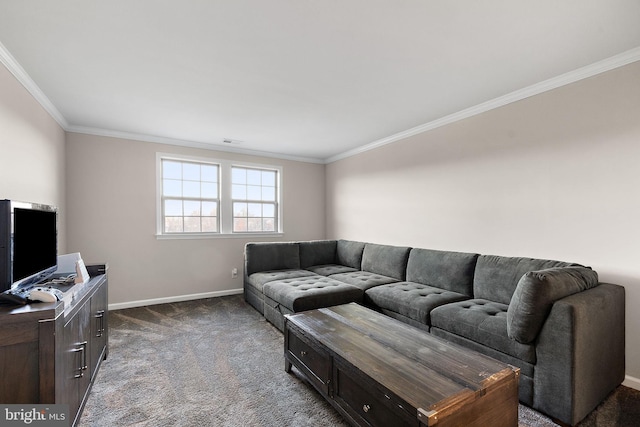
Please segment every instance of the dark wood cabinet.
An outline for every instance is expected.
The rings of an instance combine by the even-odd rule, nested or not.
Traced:
[[[82,285],[76,285],[65,294],[65,300],[52,303],[35,303],[18,307],[0,307],[0,367],[2,374],[2,386],[0,390],[0,403],[69,404],[69,416],[73,426],[77,423],[91,386],[101,362],[108,355],[108,281],[105,266],[90,266],[91,279]]]

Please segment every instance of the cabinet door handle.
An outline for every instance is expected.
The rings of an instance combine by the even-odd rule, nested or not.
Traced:
[[[82,343],[78,343],[79,347],[72,349],[71,352],[76,353],[81,353],[81,362],[78,368],[76,369],[78,373],[74,375],[74,378],[82,378],[84,375],[83,371],[87,369],[86,362],[86,346],[87,342],[86,341]]]
[[[363,406],[363,411],[366,413],[368,413],[371,408],[370,405],[366,404],[364,405]]]
[[[82,371],[88,369],[87,358],[87,346],[88,342],[87,341],[83,341],[85,342],[80,343],[82,351],[82,362],[81,369]]]
[[[302,350],[303,351],[300,351],[301,356],[306,356],[308,353],[306,351]]]
[[[96,333],[96,337],[102,337],[104,330],[104,315],[105,311],[103,310],[99,310],[94,316],[97,320],[98,323],[99,321],[98,328]]]

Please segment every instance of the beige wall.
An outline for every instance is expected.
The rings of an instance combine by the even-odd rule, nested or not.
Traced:
[[[222,294],[242,290],[243,250],[246,241],[262,240],[255,238],[217,238],[186,240],[156,240],[156,152],[166,152],[221,159],[229,159],[283,166],[283,216],[285,236],[269,240],[321,239],[325,236],[324,219],[324,165],[248,156],[112,138],[69,133],[67,137],[69,236],[69,250],[81,253],[86,262],[108,262],[110,278],[109,303],[114,304],[213,293]],[[231,271],[234,267],[238,269],[238,278],[231,279]]]
[[[58,233],[58,253],[65,253],[66,248],[65,183],[65,133],[57,123],[41,106],[4,66],[0,64],[0,199],[9,199],[55,205],[59,210]]]
[[[640,374],[640,242],[640,62],[355,156],[327,165],[327,236],[409,246],[516,256],[527,256],[573,261],[592,266],[599,272],[601,280],[625,285],[627,301],[627,373],[637,380]]]

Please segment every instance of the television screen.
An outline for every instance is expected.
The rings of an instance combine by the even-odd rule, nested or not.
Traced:
[[[45,205],[2,200],[0,204],[0,253],[0,292],[14,287],[36,283],[45,279],[55,271],[57,266],[57,216],[56,209],[50,206]]]

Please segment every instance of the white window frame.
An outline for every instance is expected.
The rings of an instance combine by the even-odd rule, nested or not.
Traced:
[[[283,199],[282,194],[283,170],[281,166],[203,157],[157,152],[156,157],[156,238],[161,239],[191,239],[214,238],[242,238],[283,236]],[[176,233],[165,233],[162,200],[162,160],[169,160],[215,164],[219,166],[220,193],[219,198],[219,231],[215,233],[190,232]],[[231,173],[232,167],[239,167],[255,169],[272,170],[276,171],[277,177],[276,201],[277,205],[276,232],[233,232],[233,219],[232,184]]]

